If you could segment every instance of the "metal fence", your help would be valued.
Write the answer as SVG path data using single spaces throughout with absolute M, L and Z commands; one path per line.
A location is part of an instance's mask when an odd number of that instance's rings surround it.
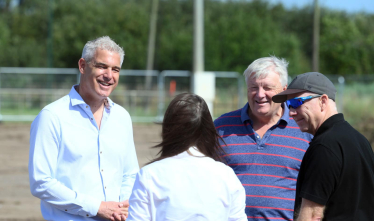
M 0 68 L 0 121 L 32 121 L 43 107 L 52 102 L 68 94 L 72 85 L 79 83 L 80 75 L 78 69 L 72 68 Z M 168 104 L 175 95 L 184 92 L 189 92 L 190 88 L 191 72 L 185 71 L 168 70 L 160 72 L 156 71 L 136 70 L 121 70 L 119 83 L 117 87 L 110 96 L 112 100 L 125 108 L 130 114 L 134 122 L 151 122 L 160 121 Z M 243 78 L 238 72 L 214 72 L 216 76 L 216 98 L 214 102 L 214 116 L 218 116 L 226 112 L 242 107 L 246 101 L 244 97 L 245 93 Z M 145 76 L 151 76 L 151 89 L 145 90 Z
M 32 121 L 44 106 L 68 94 L 72 85 L 79 83 L 80 75 L 78 69 L 72 68 L 3 68 L 0 68 L 0 121 Z M 130 114 L 134 122 L 155 122 L 160 121 L 163 117 L 165 109 L 173 97 L 177 94 L 191 91 L 191 71 L 166 70 L 161 72 L 157 71 L 135 70 L 121 70 L 119 83 L 117 87 L 110 96 L 112 100 L 125 108 Z M 246 102 L 246 88 L 243 76 L 236 72 L 214 72 L 216 77 L 216 96 L 213 104 L 214 110 L 213 115 L 214 119 L 224 113 L 243 107 Z M 356 101 L 360 99 L 370 103 L 370 99 L 374 96 L 374 75 L 359 75 L 343 77 L 336 75 L 328 75 L 329 79 L 335 84 L 337 91 L 336 101 L 339 112 L 344 112 L 344 108 L 354 108 L 347 105 L 359 105 Z M 151 77 L 151 85 L 150 89 L 146 90 L 145 79 L 147 75 Z M 355 94 L 352 99 L 351 93 Z

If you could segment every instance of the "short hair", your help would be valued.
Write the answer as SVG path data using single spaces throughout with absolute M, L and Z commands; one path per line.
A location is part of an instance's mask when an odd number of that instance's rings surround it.
M 90 63 L 95 55 L 97 49 L 108 50 L 106 51 L 114 52 L 119 54 L 121 59 L 121 67 L 123 62 L 125 53 L 124 52 L 123 48 L 114 42 L 111 38 L 107 36 L 103 36 L 87 42 L 84 47 L 82 53 L 82 58 L 86 60 L 89 64 Z
M 171 102 L 166 110 L 162 124 L 162 142 L 155 146 L 155 148 L 160 147 L 159 157 L 153 160 L 148 164 L 170 157 L 175 156 L 187 150 L 191 147 L 194 146 L 202 153 L 206 156 L 218 161 L 224 161 L 222 157 L 225 153 L 220 144 L 219 140 L 225 143 L 216 131 L 211 114 L 204 99 L 197 95 L 188 93 L 183 93 L 176 96 Z
M 288 62 L 283 58 L 278 58 L 274 56 L 272 56 L 268 57 L 260 58 L 252 62 L 244 72 L 243 75 L 245 76 L 245 80 L 248 85 L 248 78 L 250 77 L 252 73 L 256 73 L 252 76 L 256 79 L 260 77 L 266 77 L 271 69 L 273 67 L 274 67 L 274 71 L 278 73 L 280 77 L 280 82 L 282 86 L 283 87 L 287 85 L 288 81 L 288 70 L 287 72 Z

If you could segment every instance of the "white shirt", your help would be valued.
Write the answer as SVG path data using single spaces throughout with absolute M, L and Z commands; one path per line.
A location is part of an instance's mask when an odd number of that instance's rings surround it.
M 139 168 L 134 145 L 131 118 L 125 109 L 114 103 L 108 98 L 109 107 L 104 109 L 101 126 L 99 130 L 90 108 L 83 100 L 73 87 L 68 95 L 43 108 L 31 125 L 30 140 L 29 170 L 30 188 L 33 195 L 41 199 L 41 211 L 45 220 L 102 220 L 96 217 L 101 201 L 122 201 L 129 198 L 135 178 Z
M 245 191 L 237 177 L 231 168 L 220 162 L 214 161 L 211 157 L 206 157 L 192 146 L 189 150 L 193 157 L 186 151 L 176 156 L 164 159 L 143 167 L 137 175 L 133 190 L 129 200 L 130 205 L 128 221 L 139 220 L 143 221 L 147 220 L 158 221 L 178 220 L 201 221 L 223 221 L 234 220 L 247 221 L 245 210 Z

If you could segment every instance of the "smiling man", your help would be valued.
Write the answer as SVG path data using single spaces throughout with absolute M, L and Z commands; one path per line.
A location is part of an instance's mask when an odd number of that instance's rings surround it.
M 225 159 L 228 165 L 232 167 L 246 191 L 246 213 L 249 221 L 256 220 L 260 221 L 267 220 L 292 220 L 297 176 L 302 159 L 312 137 L 311 135 L 300 131 L 296 123 L 289 116 L 289 110 L 286 105 L 273 102 L 271 97 L 287 89 L 288 76 L 287 69 L 288 63 L 283 59 L 272 56 L 258 59 L 251 63 L 244 73 L 247 89 L 248 103 L 241 109 L 223 115 L 215 121 L 216 129 L 226 144 L 222 144 L 226 152 Z
M 124 50 L 109 38 L 105 36 L 88 42 L 84 47 L 82 57 L 78 63 L 81 76 L 79 85 L 74 85 L 66 96 L 46 106 L 31 124 L 30 141 L 29 170 L 30 188 L 33 195 L 41 199 L 41 210 L 45 220 L 125 220 L 128 209 L 128 201 L 136 175 L 139 169 L 134 145 L 131 119 L 127 111 L 111 100 L 109 96 L 118 83 L 121 66 L 124 58 Z M 113 213 L 122 214 L 114 217 Z
M 368 140 L 345 121 L 343 114 L 337 112 L 335 101 L 336 90 L 332 82 L 323 74 L 316 72 L 309 72 L 297 76 L 291 83 L 288 89 L 280 93 L 272 98 L 274 102 L 285 102 L 290 109 L 289 113 L 299 126 L 300 130 L 315 135 L 302 161 L 297 183 L 295 206 L 295 220 L 299 221 L 322 220 L 366 221 L 374 220 L 374 153 Z

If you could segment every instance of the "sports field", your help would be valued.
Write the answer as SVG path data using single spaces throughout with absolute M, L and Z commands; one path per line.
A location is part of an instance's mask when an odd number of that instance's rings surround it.
M 31 195 L 29 188 L 28 173 L 28 168 L 27 170 L 29 147 L 29 135 L 30 123 L 19 123 L 15 124 L 5 123 L 0 125 L 0 207 L 0 221 L 26 221 L 43 220 L 40 211 L 39 204 L 39 200 Z M 138 124 L 133 126 L 134 130 L 134 136 L 138 159 L 140 166 L 142 166 L 157 154 L 157 150 L 149 148 L 160 141 L 161 126 L 153 124 Z

